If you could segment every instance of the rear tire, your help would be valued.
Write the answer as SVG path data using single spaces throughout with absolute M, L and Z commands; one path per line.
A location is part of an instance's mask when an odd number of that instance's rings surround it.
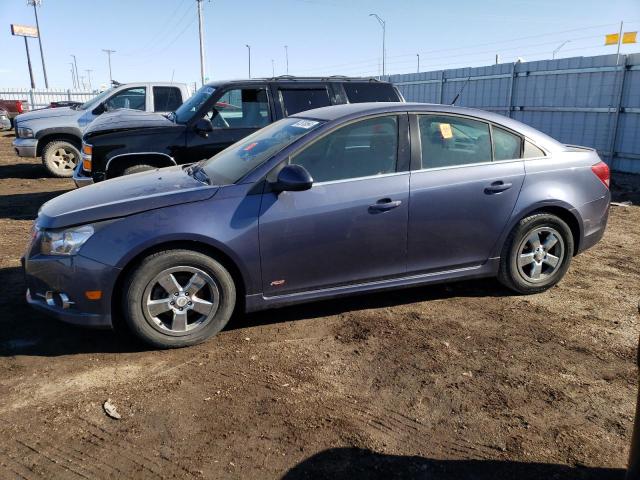
M 122 175 L 128 175 L 142 172 L 156 169 L 157 167 L 152 166 L 147 164 L 141 164 L 139 165 L 134 165 L 127 168 L 123 171 Z
M 124 284 L 123 307 L 125 321 L 134 335 L 146 343 L 157 348 L 178 348 L 197 344 L 215 335 L 227 324 L 234 310 L 236 298 L 236 289 L 233 279 L 224 266 L 210 257 L 201 253 L 189 250 L 167 250 L 150 255 L 129 275 Z
M 535 294 L 549 289 L 561 280 L 569 267 L 574 250 L 574 241 L 572 233 L 568 225 L 560 218 L 552 214 L 540 213 L 522 219 L 510 234 L 505 242 L 501 256 L 498 278 L 503 285 L 521 294 Z
M 73 144 L 67 141 L 57 140 L 59 141 L 52 141 L 45 145 L 41 156 L 43 164 L 47 170 L 52 176 L 60 178 L 67 178 L 72 177 L 74 169 L 80 160 L 80 152 Z

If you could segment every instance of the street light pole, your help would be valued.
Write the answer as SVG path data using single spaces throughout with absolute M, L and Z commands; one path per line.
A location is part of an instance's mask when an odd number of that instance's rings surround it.
M 570 40 L 568 40 L 561 43 L 554 51 L 553 49 L 552 55 L 552 59 L 555 59 L 555 57 L 558 52 L 562 47 L 568 43 L 570 43 Z
M 372 13 L 368 16 L 373 16 L 378 22 L 382 28 L 382 75 L 385 76 L 386 74 L 386 45 L 385 47 L 386 39 L 386 22 L 380 17 L 376 13 Z
M 116 52 L 115 50 L 107 49 L 103 49 L 101 50 L 108 54 L 108 63 L 109 69 L 110 85 L 114 84 L 113 83 L 112 75 L 111 60 L 111 54 Z M 75 56 L 74 59 L 75 61 Z
M 289 72 L 289 68 L 288 55 L 288 46 L 286 45 L 284 45 L 285 52 L 286 66 L 286 73 L 288 76 Z
M 71 68 L 72 80 L 73 88 L 75 89 L 77 88 L 76 83 L 76 78 L 74 68 L 74 64 L 73 62 L 69 62 L 69 64 Z
M 77 88 L 79 88 L 80 87 L 79 82 L 79 75 L 77 65 L 76 56 L 72 54 L 69 56 L 72 56 L 74 61 L 75 71 L 75 75 Z
M 37 6 L 40 6 L 42 0 L 27 0 L 27 4 L 33 6 L 34 10 L 36 23 L 36 27 L 38 32 L 38 39 L 41 58 L 44 76 L 45 83 L 45 87 L 49 89 L 47 74 L 46 70 L 42 44 L 41 39 L 41 32 L 39 26 L 37 11 Z
M 197 4 L 198 17 L 199 21 L 199 32 L 200 52 L 201 74 L 201 82 L 203 86 L 205 82 L 205 62 L 204 39 L 203 14 L 202 7 L 202 0 L 196 0 Z
M 420 57 L 419 53 L 415 54 L 417 55 L 417 73 L 421 72 L 420 71 Z
M 249 44 L 244 45 L 247 47 L 248 51 L 248 78 L 251 78 L 251 48 Z

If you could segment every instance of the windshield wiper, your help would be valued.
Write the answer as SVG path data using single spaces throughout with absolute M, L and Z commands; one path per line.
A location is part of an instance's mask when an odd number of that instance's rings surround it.
M 186 169 L 186 173 L 190 176 L 199 181 L 208 185 L 212 185 L 209 177 L 204 170 L 201 165 L 202 161 L 192 165 Z

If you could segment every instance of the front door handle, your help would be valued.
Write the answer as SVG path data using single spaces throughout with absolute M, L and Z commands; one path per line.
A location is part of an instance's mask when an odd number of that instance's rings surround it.
M 485 187 L 484 191 L 488 194 L 499 193 L 507 190 L 513 186 L 513 184 L 511 183 L 506 183 L 502 181 L 496 181 Z
M 368 207 L 370 211 L 378 212 L 382 212 L 390 210 L 395 208 L 401 205 L 402 201 L 399 200 L 393 201 L 389 198 L 385 198 L 380 200 L 376 203 Z

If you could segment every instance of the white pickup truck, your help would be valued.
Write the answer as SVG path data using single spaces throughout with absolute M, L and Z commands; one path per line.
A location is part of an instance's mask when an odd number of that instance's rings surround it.
M 75 107 L 41 109 L 18 115 L 14 120 L 16 138 L 13 143 L 16 154 L 22 157 L 41 158 L 45 167 L 54 177 L 72 177 L 74 169 L 81 157 L 80 151 L 83 131 L 88 124 L 98 116 L 107 111 L 125 108 L 148 112 L 167 113 L 176 110 L 190 95 L 187 85 L 173 82 L 139 82 L 116 85 L 83 104 Z

